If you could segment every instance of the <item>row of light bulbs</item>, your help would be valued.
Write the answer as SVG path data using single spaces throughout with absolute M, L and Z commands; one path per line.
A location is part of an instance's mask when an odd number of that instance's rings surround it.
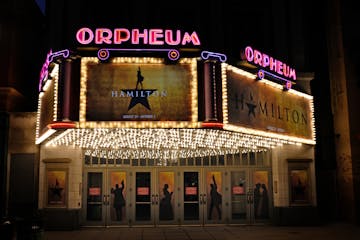
M 88 149 L 104 148 L 109 149 L 167 149 L 171 150 L 186 149 L 195 150 L 193 149 L 237 150 L 241 148 L 246 148 L 254 150 L 259 149 L 268 149 L 287 144 L 298 144 L 298 143 L 285 140 L 277 139 L 227 131 L 214 129 L 158 129 L 154 128 L 140 129 L 129 129 L 121 128 L 117 129 L 99 128 L 94 129 L 68 129 L 47 141 L 46 146 L 50 147 L 61 146 L 70 146 Z
M 179 61 L 180 64 L 191 64 L 192 73 L 193 79 L 191 84 L 192 108 L 192 113 L 191 121 L 185 122 L 164 121 L 154 122 L 147 121 L 143 122 L 87 122 L 85 117 L 86 111 L 86 91 L 87 69 L 87 64 L 98 64 L 98 58 L 82 58 L 81 76 L 80 107 L 80 118 L 75 129 L 69 129 L 63 132 L 58 131 L 57 136 L 47 141 L 46 146 L 72 146 L 91 149 L 100 148 L 113 149 L 117 151 L 120 149 L 154 149 L 154 151 L 163 150 L 170 151 L 174 150 L 178 154 L 193 154 L 194 150 L 202 148 L 201 152 L 206 152 L 205 149 L 220 151 L 237 151 L 244 148 L 253 151 L 272 148 L 286 144 L 292 144 L 301 145 L 301 143 L 310 144 L 315 144 L 315 138 L 310 140 L 272 133 L 266 133 L 252 129 L 244 128 L 228 124 L 227 119 L 227 102 L 226 81 L 223 81 L 223 100 L 224 130 L 206 129 L 201 129 L 201 124 L 197 118 L 197 88 L 196 59 L 192 58 L 186 58 Z M 163 61 L 156 58 L 114 58 L 113 63 L 142 63 L 163 64 Z M 250 78 L 254 78 L 254 75 L 240 69 L 224 64 L 222 65 L 223 76 L 229 70 Z M 294 94 L 298 94 L 310 100 L 312 115 L 313 116 L 313 101 L 312 96 L 290 89 L 287 93 Z M 58 68 L 53 71 L 54 86 L 55 94 L 57 91 L 57 78 Z M 41 95 L 40 95 L 38 108 L 41 109 Z M 38 121 L 37 126 L 39 126 L 40 116 L 40 111 L 38 111 Z M 55 95 L 54 105 L 55 111 L 57 104 Z M 269 84 L 276 86 L 276 84 L 269 81 Z M 315 137 L 315 128 L 313 128 L 313 134 Z M 39 129 L 37 129 L 37 136 L 39 136 Z M 311 119 L 314 127 L 314 118 Z M 56 121 L 56 110 L 54 116 Z
M 85 156 L 101 158 L 112 159 L 153 159 L 166 160 L 171 162 L 175 162 L 179 159 L 187 159 L 197 157 L 221 156 L 237 154 L 245 154 L 251 151 L 248 149 L 240 149 L 236 150 L 232 149 L 222 149 L 218 150 L 214 149 L 155 149 L 123 149 L 119 150 L 115 149 L 98 149 L 86 149 L 84 152 Z M 265 152 L 265 149 L 254 150 L 251 152 Z

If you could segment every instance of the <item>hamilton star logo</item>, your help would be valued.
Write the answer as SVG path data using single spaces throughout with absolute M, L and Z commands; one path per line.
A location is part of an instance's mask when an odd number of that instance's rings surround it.
M 61 187 L 60 186 L 59 181 L 58 183 L 58 179 L 56 179 L 56 183 L 54 187 L 50 188 L 51 191 L 54 197 L 57 196 L 55 197 L 61 198 L 62 194 L 62 192 L 63 188 Z
M 251 114 L 255 117 L 255 111 L 256 105 L 252 103 L 255 101 L 253 101 L 253 97 L 251 93 L 250 94 L 250 102 L 246 102 L 246 103 L 248 110 L 248 116 L 252 115 Z
M 249 93 L 250 99 L 245 99 L 245 95 L 244 92 L 242 92 L 239 97 L 237 93 L 234 94 L 234 98 L 230 99 L 235 103 L 235 109 L 239 109 L 239 107 L 242 112 L 246 106 L 248 110 L 248 116 L 249 118 L 252 114 L 254 118 L 255 116 L 255 110 L 257 106 L 256 106 L 253 95 L 251 92 Z
M 128 107 L 128 111 L 134 107 L 138 104 L 142 105 L 149 110 L 151 110 L 149 103 L 147 98 L 154 92 L 158 89 L 143 89 L 143 84 L 144 78 L 141 74 L 141 71 L 139 66 L 137 73 L 137 81 L 135 89 L 122 89 L 122 91 L 127 93 L 132 98 Z

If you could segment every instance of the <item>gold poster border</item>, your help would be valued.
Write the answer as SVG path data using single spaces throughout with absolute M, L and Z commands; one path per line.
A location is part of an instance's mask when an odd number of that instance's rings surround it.
M 170 127 L 175 128 L 198 128 L 202 125 L 198 121 L 198 99 L 197 58 L 181 58 L 178 64 L 191 64 L 191 71 L 192 79 L 190 82 L 191 90 L 190 88 L 191 100 L 191 121 L 86 121 L 86 104 L 87 82 L 87 64 L 90 63 L 99 64 L 100 62 L 98 58 L 94 57 L 83 57 L 81 60 L 81 69 L 80 92 L 80 101 L 79 122 L 77 125 L 78 128 L 112 128 L 116 127 L 123 128 L 166 128 Z M 164 59 L 160 58 L 120 57 L 111 59 L 115 63 L 139 63 L 139 62 L 147 64 L 164 64 Z

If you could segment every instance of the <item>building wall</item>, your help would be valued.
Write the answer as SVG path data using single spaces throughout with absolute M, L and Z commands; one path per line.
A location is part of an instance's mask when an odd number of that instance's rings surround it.
M 7 170 L 6 168 L 7 183 L 6 187 L 7 191 L 7 215 L 14 217 L 28 218 L 32 217 L 34 208 L 36 209 L 38 182 L 38 149 L 35 144 L 36 112 L 17 112 L 9 114 L 9 134 L 7 158 Z
M 316 183 L 315 179 L 314 156 L 314 147 L 309 145 L 303 145 L 299 146 L 295 145 L 285 145 L 272 150 L 272 164 L 274 191 L 274 206 L 277 207 L 290 207 L 289 181 L 289 166 L 288 159 L 295 160 L 299 160 L 299 162 L 308 162 L 310 170 L 311 199 L 312 199 L 311 205 L 316 207 Z
M 37 147 L 35 144 L 36 119 L 36 112 L 16 112 L 10 114 L 10 122 L 9 139 L 9 143 L 8 148 L 9 154 L 14 153 L 37 153 Z
M 46 200 L 47 189 L 46 182 L 46 169 L 49 168 L 55 169 L 58 168 L 64 168 L 68 169 L 68 181 L 67 188 L 68 186 L 67 197 L 67 209 L 81 209 L 82 191 L 82 166 L 83 160 L 82 153 L 81 149 L 77 148 L 67 147 L 62 147 L 50 148 L 42 147 L 40 153 L 40 170 L 39 177 L 40 175 L 39 186 L 39 208 L 43 209 L 47 207 Z
M 274 191 L 274 202 L 273 223 L 277 225 L 316 225 L 320 223 L 317 207 L 316 194 L 315 163 L 314 155 L 315 153 L 314 146 L 308 145 L 303 145 L 299 146 L 295 145 L 285 145 L 272 150 L 272 164 Z M 308 167 L 308 171 L 309 181 L 308 185 L 310 188 L 310 201 L 306 203 L 295 203 L 291 201 L 290 176 L 289 170 L 294 166 L 304 168 Z
M 357 16 L 358 12 L 353 2 L 340 1 L 342 6 L 342 10 L 341 21 L 342 25 L 341 29 L 343 34 L 344 60 L 345 67 L 347 95 L 349 111 L 350 134 L 351 156 L 351 161 L 353 180 L 353 190 L 349 190 L 354 192 L 354 208 L 353 210 L 357 223 L 360 223 L 360 188 L 358 187 L 360 184 L 360 130 L 360 113 L 358 104 L 360 100 L 360 79 L 357 72 L 360 67 L 359 58 L 360 55 L 359 50 L 360 32 L 352 30 L 358 25 L 354 20 Z M 332 79 L 332 81 L 339 81 L 336 79 Z M 349 164 L 344 164 L 345 166 Z
M 52 230 L 69 230 L 78 229 L 80 225 L 80 210 L 82 206 L 81 202 L 82 198 L 82 153 L 81 149 L 69 147 L 59 147 L 50 149 L 42 146 L 40 151 L 39 182 L 39 188 L 38 197 L 39 195 L 38 207 L 44 219 L 44 228 Z M 58 170 L 67 170 L 65 197 L 66 195 L 65 206 L 56 207 L 47 205 L 48 190 L 47 181 L 47 169 Z
M 356 62 L 358 62 L 357 49 L 357 42 L 355 33 L 350 26 L 353 21 L 349 21 L 350 16 L 355 16 L 353 11 L 349 8 L 356 9 L 349 4 L 338 0 L 333 0 L 328 2 L 328 21 L 327 38 L 328 52 L 331 104 L 334 124 L 335 144 L 336 161 L 337 165 L 336 172 L 337 176 L 338 210 L 338 217 L 342 220 L 353 222 L 360 222 L 359 214 L 360 210 L 359 202 L 360 194 L 358 186 L 360 180 L 359 173 L 359 149 L 358 145 L 359 141 L 359 126 L 358 122 L 359 118 L 358 110 L 359 88 L 359 82 L 356 82 L 357 77 L 356 68 Z M 341 10 L 345 11 L 342 14 Z

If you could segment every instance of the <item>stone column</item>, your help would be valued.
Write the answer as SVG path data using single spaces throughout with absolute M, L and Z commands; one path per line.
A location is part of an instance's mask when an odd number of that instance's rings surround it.
M 327 20 L 327 36 L 330 85 L 334 127 L 334 132 L 336 137 L 335 142 L 335 147 L 337 167 L 337 184 L 339 216 L 342 220 L 349 221 L 355 221 L 355 202 L 354 197 L 353 174 L 350 133 L 349 112 L 347 88 L 347 81 L 345 61 L 342 34 L 340 14 L 340 4 L 339 0 L 331 0 L 329 4 Z

